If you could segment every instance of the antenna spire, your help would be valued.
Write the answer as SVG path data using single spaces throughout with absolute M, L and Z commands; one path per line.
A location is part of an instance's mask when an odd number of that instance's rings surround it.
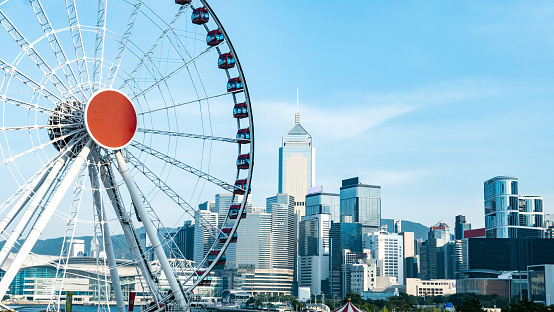
M 299 124 L 300 117 L 299 110 L 299 88 L 297 88 L 297 110 L 295 116 L 295 123 L 298 124 Z

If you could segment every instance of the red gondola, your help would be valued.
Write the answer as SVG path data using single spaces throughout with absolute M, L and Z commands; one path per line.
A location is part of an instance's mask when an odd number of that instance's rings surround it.
M 246 179 L 240 179 L 235 181 L 235 186 L 241 189 L 236 189 L 234 190 L 234 194 L 241 194 L 241 195 L 245 193 L 245 192 L 247 181 Z M 249 192 L 250 194 L 250 189 Z
M 207 23 L 209 19 L 209 13 L 208 9 L 204 7 L 200 7 L 193 10 L 192 17 L 192 23 L 199 25 L 201 25 Z
M 182 5 L 189 4 L 193 1 L 191 0 L 175 0 L 175 3 L 178 4 Z
M 242 91 L 244 87 L 243 84 L 242 80 L 239 78 L 232 78 L 228 80 L 227 89 L 228 92 L 231 92 Z
M 238 130 L 236 138 L 238 143 L 243 144 L 250 143 L 250 132 L 249 128 L 244 128 L 246 129 L 240 129 Z
M 243 155 L 239 155 L 237 161 L 237 169 L 248 169 L 250 164 L 250 155 L 248 154 L 241 154 Z
M 235 59 L 232 53 L 224 53 L 220 55 L 218 61 L 218 67 L 221 69 L 229 69 L 234 67 L 235 65 Z
M 218 250 L 212 250 L 214 251 L 210 251 L 207 258 L 208 265 L 211 265 L 215 260 L 216 259 L 219 252 Z M 216 263 L 216 266 L 221 266 L 225 265 L 226 261 L 226 257 L 225 254 L 223 254 Z
M 230 206 L 229 213 L 229 219 L 233 219 L 231 220 L 237 219 L 239 210 L 240 210 L 240 204 L 234 204 Z M 242 212 L 241 219 L 242 219 L 246 218 L 246 209 Z
M 221 43 L 224 39 L 223 33 L 219 30 L 215 29 L 217 30 L 212 30 L 208 32 L 206 40 L 208 45 L 211 46 L 215 46 Z
M 219 237 L 220 243 L 225 243 L 230 234 L 230 233 L 232 229 L 230 228 L 225 228 L 221 229 L 221 232 L 223 232 L 219 234 Z M 237 241 L 238 236 L 236 232 L 235 232 L 231 238 L 231 243 L 236 243 Z
M 238 118 L 243 118 L 248 117 L 248 107 L 246 103 L 239 103 L 235 105 L 233 109 L 233 117 Z
M 211 284 L 212 279 L 211 274 L 207 274 L 199 283 L 198 286 L 210 286 Z M 204 271 L 196 271 L 197 276 L 196 279 L 198 279 L 206 272 Z

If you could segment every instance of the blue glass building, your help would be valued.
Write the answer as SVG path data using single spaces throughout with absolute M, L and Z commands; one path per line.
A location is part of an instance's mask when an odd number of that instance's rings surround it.
M 362 224 L 362 231 L 364 236 L 369 233 L 378 232 L 381 225 L 381 186 L 367 185 L 360 182 L 358 177 L 354 178 L 346 179 L 342 181 L 342 186 L 340 189 L 340 214 L 343 215 L 352 216 L 352 222 L 358 222 Z

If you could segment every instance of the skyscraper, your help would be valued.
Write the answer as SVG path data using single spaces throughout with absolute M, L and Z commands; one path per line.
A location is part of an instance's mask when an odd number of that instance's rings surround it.
M 325 213 L 331 215 L 331 221 L 336 223 L 340 222 L 340 194 L 327 193 L 323 192 L 323 190 L 321 187 L 321 191 L 310 193 L 306 196 L 306 216 Z
M 345 215 L 352 216 L 352 222 L 358 222 L 362 224 L 362 231 L 364 236 L 369 233 L 380 231 L 381 221 L 381 186 L 367 185 L 360 182 L 358 177 L 354 178 L 346 179 L 342 181 L 342 186 L 340 189 L 340 211 L 341 215 Z
M 293 196 L 295 203 L 295 213 L 300 217 L 305 215 L 305 198 L 308 188 L 313 186 L 315 178 L 315 150 L 312 145 L 312 136 L 300 125 L 300 115 L 296 112 L 295 119 L 295 123 L 286 133 L 282 139 L 282 145 L 279 149 L 279 177 L 278 194 L 286 193 Z
M 194 255 L 193 257 L 195 262 L 200 263 L 207 254 L 215 240 L 212 232 L 213 228 L 207 227 L 210 225 L 217 228 L 218 222 L 218 213 L 207 210 L 199 210 L 195 212 L 195 220 L 203 220 L 195 223 L 194 234 Z
M 294 210 L 294 198 L 287 194 L 277 194 L 277 195 L 266 199 L 266 212 L 271 214 L 271 268 L 284 269 L 289 269 L 294 270 L 296 262 L 295 252 L 296 244 L 296 228 Z
M 304 287 L 310 287 L 311 295 L 320 295 L 324 289 L 328 292 L 329 266 L 329 234 L 331 222 L 330 215 L 326 213 L 314 214 L 302 217 L 300 224 L 299 239 L 299 254 L 300 258 L 299 273 L 299 286 Z
M 237 230 L 238 241 L 235 243 L 236 261 L 236 268 L 251 267 L 261 269 L 270 269 L 271 253 L 271 246 L 270 242 L 271 238 L 271 214 L 263 212 L 257 213 L 249 213 L 246 219 L 242 220 Z
M 329 291 L 328 295 L 337 296 L 342 296 L 347 293 L 344 281 L 345 277 L 345 273 L 344 269 L 347 263 L 343 263 L 343 250 L 347 249 L 349 252 L 358 253 L 362 252 L 362 223 L 352 223 L 350 218 L 343 218 L 340 223 L 332 223 L 329 234 L 330 238 L 330 254 Z
M 422 243 L 421 249 L 420 277 L 423 279 L 442 279 L 446 278 L 446 252 L 444 247 L 450 240 L 449 226 L 443 222 L 439 222 L 431 227 L 428 236 L 428 240 Z
M 485 229 L 487 238 L 515 238 L 536 237 L 540 238 L 544 237 L 544 220 L 543 199 L 538 196 L 518 196 L 518 177 L 498 176 L 484 182 Z
M 471 230 L 471 223 L 467 222 L 464 215 L 459 215 L 455 217 L 455 240 L 460 240 L 464 238 L 463 233 L 464 235 L 464 231 Z

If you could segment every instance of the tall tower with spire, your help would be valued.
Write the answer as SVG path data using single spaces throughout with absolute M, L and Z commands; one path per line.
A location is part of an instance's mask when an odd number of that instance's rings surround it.
M 279 176 L 278 193 L 285 193 L 293 196 L 295 201 L 295 213 L 299 218 L 305 215 L 305 198 L 308 188 L 312 187 L 315 182 L 315 150 L 312 145 L 312 136 L 300 125 L 300 115 L 298 109 L 298 94 L 297 96 L 297 111 L 295 115 L 295 123 L 285 134 L 282 139 L 282 145 L 279 149 Z

